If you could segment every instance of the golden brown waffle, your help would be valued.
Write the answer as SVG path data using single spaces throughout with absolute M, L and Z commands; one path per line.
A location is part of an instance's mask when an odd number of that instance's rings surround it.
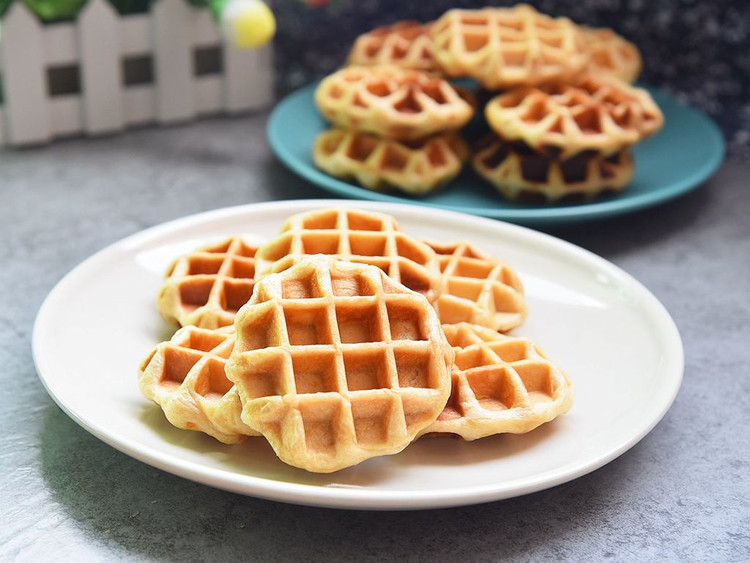
M 554 158 L 535 152 L 521 143 L 507 143 L 492 135 L 473 157 L 472 164 L 477 172 L 496 187 L 499 192 L 508 199 L 530 203 L 563 202 L 572 202 L 589 199 L 600 194 L 620 191 L 631 182 L 633 171 L 633 160 L 630 150 L 624 149 L 606 157 L 589 151 L 567 158 Z
M 437 253 L 444 282 L 442 293 L 434 305 L 443 324 L 452 324 L 467 322 L 487 327 L 494 330 L 508 331 L 522 324 L 526 317 L 527 311 L 522 284 L 516 273 L 505 263 L 482 252 L 467 241 L 446 244 L 424 241 Z
M 341 260 L 377 266 L 395 280 L 410 289 L 424 294 L 431 303 L 438 297 L 442 285 L 438 261 L 434 251 L 425 244 L 402 233 L 393 217 L 384 214 L 348 209 L 325 209 L 302 213 L 289 218 L 283 226 L 280 235 L 259 249 L 256 256 L 258 277 L 282 271 L 315 253 L 329 255 Z
M 557 84 L 533 88 L 520 88 L 494 98 L 485 106 L 485 115 L 490 126 L 499 136 L 509 141 L 521 140 L 535 150 L 553 156 L 568 157 L 587 150 L 596 151 L 606 156 L 619 151 L 658 131 L 663 124 L 663 115 L 647 91 L 632 87 L 616 79 L 599 76 L 587 76 L 575 85 Z
M 500 433 L 526 433 L 566 412 L 571 408 L 573 399 L 572 386 L 566 375 L 545 357 L 544 353 L 528 339 L 507 336 L 483 327 L 463 323 L 456 325 L 444 325 L 444 331 L 455 352 L 455 361 L 452 374 L 452 392 L 446 407 L 435 422 L 424 430 L 421 434 L 455 434 L 466 440 L 472 440 Z
M 551 18 L 538 12 L 534 8 L 524 4 L 509 8 L 486 8 L 479 10 L 450 10 L 433 24 L 431 30 L 434 46 L 434 56 L 442 70 L 452 77 L 469 76 L 475 78 L 484 87 L 493 90 L 545 83 L 551 81 L 570 81 L 584 69 L 589 59 L 581 33 L 568 18 Z
M 282 273 L 261 279 L 249 304 L 242 309 L 236 319 L 237 342 L 225 372 L 236 385 L 243 405 L 242 420 L 266 437 L 279 457 L 287 463 L 313 472 L 330 472 L 354 465 L 374 456 L 394 454 L 406 447 L 417 434 L 434 421 L 444 407 L 449 394 L 453 354 L 434 311 L 426 299 L 387 277 L 381 270 L 370 266 L 342 262 L 319 256 L 307 260 Z
M 631 83 L 635 81 L 641 71 L 642 65 L 642 59 L 639 51 L 635 45 L 608 28 L 596 28 L 580 27 L 586 46 L 591 58 L 588 71 L 595 74 L 604 74 Z
M 323 116 L 341 128 L 367 132 L 397 140 L 416 140 L 436 133 L 457 130 L 467 123 L 473 114 L 473 108 L 456 88 L 446 81 L 419 71 L 389 66 L 360 67 L 346 67 L 325 78 L 316 89 L 315 96 L 316 103 Z
M 170 322 L 175 322 L 183 326 L 198 326 L 204 328 L 216 328 L 232 324 L 237 310 L 248 301 L 252 293 L 255 281 L 255 255 L 257 247 L 246 242 L 240 236 L 235 236 L 218 243 L 200 248 L 175 260 L 168 268 L 165 280 L 158 293 L 157 307 L 162 316 Z
M 432 191 L 454 178 L 461 170 L 469 151 L 464 141 L 457 134 L 441 134 L 418 141 L 396 141 L 361 132 L 330 129 L 322 133 L 317 137 L 313 150 L 313 160 L 320 169 L 333 176 L 346 179 L 353 178 L 360 184 L 372 190 L 394 188 L 413 195 L 423 195 Z
M 432 40 L 429 34 L 429 25 L 414 21 L 402 21 L 389 26 L 382 26 L 360 36 L 356 40 L 348 57 L 348 64 L 360 66 L 385 65 L 391 65 L 433 73 L 438 73 L 439 69 L 432 54 Z
M 193 327 L 185 327 L 176 332 L 172 339 L 155 347 L 141 364 L 139 371 L 140 390 L 145 397 L 160 405 L 170 423 L 179 428 L 204 432 L 225 443 L 237 443 L 249 436 L 260 435 L 241 421 L 241 404 L 235 385 L 225 377 L 225 365 L 234 345 L 234 327 L 210 330 Z

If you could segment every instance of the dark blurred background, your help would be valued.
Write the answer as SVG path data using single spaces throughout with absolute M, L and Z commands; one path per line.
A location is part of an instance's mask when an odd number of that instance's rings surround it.
M 702 108 L 718 122 L 725 134 L 732 152 L 750 152 L 750 0 L 540 0 L 526 2 L 546 13 L 566 17 L 591 26 L 610 27 L 637 44 L 644 57 L 644 70 L 640 81 L 668 90 L 680 98 Z M 437 18 L 447 9 L 513 5 L 518 2 L 487 2 L 467 0 L 332 0 L 306 0 L 300 1 L 278 0 L 273 3 L 279 26 L 275 47 L 281 92 L 285 92 L 311 82 L 342 64 L 350 46 L 356 36 L 374 27 L 405 19 L 427 21 Z

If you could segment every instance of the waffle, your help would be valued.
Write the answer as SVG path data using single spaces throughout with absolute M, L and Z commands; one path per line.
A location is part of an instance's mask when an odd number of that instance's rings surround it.
M 139 383 L 142 395 L 160 405 L 170 423 L 179 428 L 200 431 L 210 435 L 222 442 L 230 444 L 242 441 L 248 436 L 258 436 L 256 432 L 244 424 L 240 418 L 241 404 L 236 388 L 225 376 L 225 365 L 234 345 L 235 338 L 233 326 L 210 330 L 193 327 L 185 327 L 176 332 L 170 341 L 161 343 L 153 349 L 142 363 L 139 370 Z
M 566 159 L 549 157 L 534 151 L 522 143 L 507 143 L 494 136 L 473 156 L 472 163 L 477 172 L 496 187 L 499 192 L 508 199 L 531 203 L 584 201 L 603 193 L 613 193 L 622 189 L 630 183 L 633 172 L 633 159 L 629 150 L 625 149 L 605 157 L 590 151 L 581 153 Z
M 203 247 L 175 260 L 168 268 L 165 281 L 159 290 L 157 301 L 157 307 L 162 316 L 169 321 L 184 326 L 198 326 L 204 328 L 216 328 L 232 324 L 237 310 L 248 301 L 252 293 L 255 281 L 255 255 L 257 247 L 249 244 L 240 237 L 236 236 L 215 244 Z
M 434 46 L 434 56 L 443 71 L 451 77 L 469 76 L 475 79 L 484 87 L 493 90 L 535 85 L 552 81 L 569 81 L 583 71 L 589 59 L 581 33 L 571 21 L 565 18 L 551 18 L 540 13 L 528 5 L 518 5 L 512 8 L 486 8 L 479 10 L 450 10 L 433 24 L 431 30 Z
M 589 66 L 589 72 L 603 74 L 631 83 L 635 81 L 641 71 L 642 65 L 642 59 L 639 51 L 635 45 L 608 28 L 595 28 L 581 27 L 587 50 L 589 51 L 591 59 Z
M 303 213 L 290 217 L 282 228 L 281 234 L 259 249 L 256 256 L 259 277 L 282 271 L 315 253 L 329 255 L 341 260 L 372 265 L 380 268 L 392 278 L 410 289 L 423 294 L 432 302 L 438 297 L 441 287 L 440 271 L 436 255 L 427 245 L 400 232 L 396 220 L 388 215 L 349 209 L 327 209 Z
M 482 252 L 466 241 L 448 244 L 425 241 L 437 254 L 444 282 L 442 293 L 434 305 L 443 324 L 451 324 L 467 322 L 502 331 L 508 331 L 522 324 L 525 319 L 527 311 L 522 285 L 516 273 L 505 263 Z
M 461 170 L 469 151 L 464 141 L 457 134 L 442 134 L 414 142 L 402 142 L 378 137 L 367 133 L 331 129 L 319 134 L 313 149 L 313 160 L 320 169 L 333 176 L 345 179 L 353 178 L 364 187 L 374 190 L 394 188 L 412 195 L 423 195 L 432 191 L 454 178 Z
M 436 133 L 457 130 L 467 123 L 473 114 L 473 107 L 449 82 L 422 72 L 390 66 L 347 67 L 325 78 L 316 89 L 315 96 L 316 104 L 323 115 L 340 128 L 362 131 L 397 140 L 416 140 Z
M 485 115 L 490 126 L 499 136 L 510 141 L 521 140 L 535 150 L 553 156 L 569 157 L 586 150 L 592 150 L 607 156 L 634 144 L 659 130 L 663 123 L 662 113 L 647 91 L 629 86 L 623 82 L 612 78 L 588 76 L 575 85 L 557 84 L 534 88 L 520 88 L 499 96 L 490 101 L 485 108 Z
M 360 36 L 356 40 L 348 57 L 348 64 L 358 66 L 391 65 L 433 73 L 438 73 L 439 69 L 432 54 L 432 40 L 429 34 L 429 25 L 414 21 L 402 21 L 389 26 L 382 26 Z
M 563 372 L 546 358 L 543 352 L 528 339 L 509 337 L 483 327 L 463 323 L 456 325 L 444 325 L 444 331 L 455 352 L 455 361 L 452 373 L 452 392 L 446 407 L 435 422 L 424 430 L 422 434 L 457 435 L 466 440 L 472 440 L 500 433 L 526 433 L 568 411 L 572 407 L 573 396 L 571 383 Z
M 260 279 L 251 301 L 238 313 L 235 324 L 238 341 L 226 368 L 227 377 L 236 383 L 243 405 L 242 420 L 265 436 L 283 462 L 311 471 L 327 473 L 354 465 L 374 456 L 398 453 L 440 414 L 450 393 L 450 375 L 453 357 L 436 315 L 426 299 L 394 281 L 375 267 L 338 261 L 320 255 L 304 261 L 286 271 Z

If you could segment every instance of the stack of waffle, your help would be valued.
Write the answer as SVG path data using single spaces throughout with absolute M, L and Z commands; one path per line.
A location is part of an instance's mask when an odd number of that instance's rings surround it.
M 475 111 L 465 92 L 441 78 L 420 70 L 389 65 L 347 67 L 325 78 L 316 90 L 315 99 L 321 114 L 334 125 L 318 137 L 314 146 L 313 158 L 317 166 L 335 177 L 354 178 L 362 185 L 375 190 L 393 186 L 411 194 L 424 194 L 449 181 L 460 171 L 468 153 L 467 145 L 455 132 L 468 122 Z
M 441 130 L 455 130 L 461 119 L 449 125 L 432 117 L 425 102 L 411 102 L 405 90 L 398 94 L 367 75 L 382 73 L 383 64 L 432 76 L 431 80 L 447 85 L 437 77 L 473 79 L 482 89 L 478 98 L 489 100 L 484 111 L 491 133 L 476 142 L 472 162 L 474 169 L 507 198 L 520 201 L 551 202 L 586 199 L 602 193 L 621 190 L 630 182 L 633 172 L 632 146 L 660 129 L 664 117 L 646 91 L 629 85 L 640 73 L 642 59 L 636 47 L 611 30 L 579 26 L 566 18 L 551 18 L 524 4 L 509 8 L 486 8 L 478 10 L 450 10 L 433 23 L 402 22 L 364 34 L 357 39 L 348 58 L 349 65 L 358 65 L 326 79 L 316 93 L 319 108 L 328 119 L 350 131 L 364 131 L 410 142 L 417 137 L 405 133 L 401 119 L 365 111 L 373 105 L 369 97 L 396 98 L 391 106 L 397 112 L 418 114 Z M 354 179 L 373 190 L 392 185 L 409 193 L 424 194 L 456 175 L 456 166 L 437 174 L 438 181 L 421 182 L 386 171 L 406 169 L 405 163 L 418 160 L 413 147 L 399 148 L 399 158 L 384 158 L 374 137 L 365 142 L 354 133 L 324 132 L 313 150 L 316 164 L 331 175 Z M 435 161 L 443 162 L 446 151 L 420 145 L 416 152 L 442 155 L 424 160 L 423 169 L 435 169 Z M 343 94 L 362 81 L 366 82 L 358 93 Z M 418 137 L 432 133 L 411 129 Z M 456 148 L 461 143 L 453 135 L 451 143 Z M 371 119 L 379 119 L 378 126 L 372 126 Z M 460 157 L 461 150 L 454 148 L 453 153 Z
M 519 277 L 507 264 L 478 250 L 469 242 L 440 243 L 420 241 L 402 232 L 394 218 L 381 214 L 345 209 L 327 209 L 290 217 L 277 237 L 257 248 L 237 236 L 177 258 L 169 268 L 156 302 L 162 317 L 183 326 L 170 340 L 157 345 L 140 364 L 139 379 L 142 394 L 159 405 L 173 426 L 203 432 L 229 445 L 253 436 L 264 436 L 282 461 L 312 472 L 331 472 L 351 466 L 372 457 L 398 453 L 422 435 L 453 435 L 472 440 L 500 433 L 524 433 L 566 412 L 572 404 L 571 384 L 563 372 L 527 339 L 501 333 L 520 326 L 526 318 L 526 303 Z

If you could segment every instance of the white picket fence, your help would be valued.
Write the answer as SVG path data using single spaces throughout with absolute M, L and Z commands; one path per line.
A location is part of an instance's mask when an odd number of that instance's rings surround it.
M 20 146 L 47 142 L 55 138 L 80 134 L 101 135 L 151 123 L 174 123 L 212 114 L 241 112 L 265 107 L 271 102 L 273 94 L 273 71 L 271 46 L 251 51 L 238 50 L 222 40 L 208 10 L 194 8 L 182 0 L 158 0 L 147 14 L 120 16 L 107 0 L 89 0 L 76 21 L 44 25 L 18 0 L 13 4 L 0 24 L 0 77 L 3 93 L 0 109 L 0 145 Z M 71 91 L 55 92 L 51 82 L 56 70 L 71 71 L 80 86 Z M 146 63 L 147 82 L 126 84 L 124 67 L 132 61 Z M 196 73 L 196 60 L 200 50 L 210 55 L 220 53 L 218 71 Z

